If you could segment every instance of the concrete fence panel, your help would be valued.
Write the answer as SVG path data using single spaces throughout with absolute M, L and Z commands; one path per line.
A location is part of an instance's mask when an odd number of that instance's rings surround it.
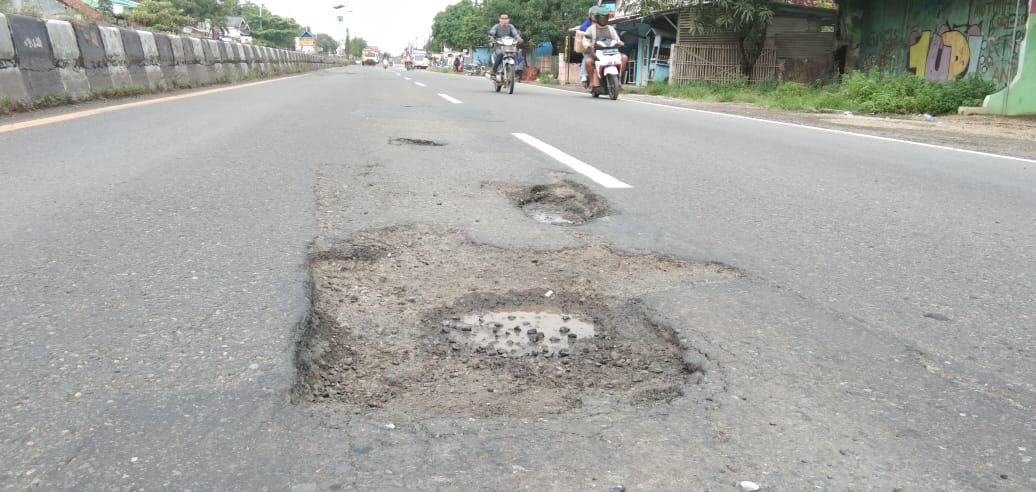
M 9 19 L 15 53 L 30 100 L 40 95 L 47 94 L 58 94 L 64 91 L 64 85 L 51 57 L 51 49 L 49 36 L 44 22 L 36 18 L 18 15 L 11 15 Z
M 203 40 L 209 49 L 207 56 L 212 62 L 214 81 L 218 81 L 223 80 L 226 76 L 223 65 L 223 54 L 218 41 L 214 40 Z
M 163 69 L 165 70 L 171 70 L 171 77 L 172 81 L 178 84 L 186 84 L 190 81 L 189 71 L 186 65 L 186 61 L 183 42 L 179 36 L 167 35 L 162 35 L 156 38 L 159 44 L 160 60 L 164 62 L 163 47 L 163 40 L 167 41 L 172 55 L 172 62 L 170 66 Z
M 250 73 L 250 68 L 243 44 L 237 43 L 231 43 L 230 45 L 231 49 L 235 54 L 242 77 L 246 77 Z
M 154 38 L 158 54 L 158 64 L 164 71 L 175 66 L 176 62 L 172 47 L 172 43 L 168 35 L 163 33 L 154 33 Z
M 259 60 L 260 68 L 263 73 L 271 73 L 269 53 L 266 47 L 256 47 L 258 60 Z
M 100 31 L 97 25 L 89 24 L 74 23 L 72 26 L 74 30 L 80 53 L 81 64 L 85 72 L 91 90 L 109 88 L 114 85 L 109 70 L 107 57 L 101 37 Z
M 91 89 L 86 72 L 81 63 L 79 49 L 74 28 L 70 22 L 58 20 L 47 20 L 46 26 L 50 39 L 54 64 L 57 68 L 64 88 L 63 92 L 76 97 L 81 97 L 89 95 Z
M 154 33 L 146 31 L 136 31 L 140 38 L 144 59 L 144 67 L 148 82 L 148 87 L 152 90 L 165 90 L 168 85 L 164 79 L 162 69 L 159 64 L 159 53 L 156 40 Z
M 121 32 L 118 28 L 104 26 L 100 26 L 98 29 L 104 52 L 108 74 L 111 80 L 111 85 L 117 88 L 126 87 L 133 84 L 128 67 L 127 59 L 122 39 Z
M 231 51 L 228 47 L 227 43 L 221 40 L 215 40 L 216 49 L 220 54 L 224 75 L 232 80 L 239 78 L 239 71 L 236 62 L 232 57 Z
M 193 53 L 193 62 L 188 67 L 192 83 L 204 85 L 211 84 L 215 79 L 213 68 L 206 59 L 206 50 L 207 44 L 200 39 L 196 38 L 184 38 L 185 48 L 185 53 L 189 52 Z
M 7 18 L 4 14 L 0 14 L 0 96 L 16 101 L 27 102 L 31 100 L 30 94 L 19 68 L 11 31 Z
M 132 84 L 140 87 L 147 88 L 151 86 L 145 69 L 145 58 L 140 36 L 135 30 L 120 28 L 120 36 L 122 40 L 126 60 L 126 64 L 131 78 Z

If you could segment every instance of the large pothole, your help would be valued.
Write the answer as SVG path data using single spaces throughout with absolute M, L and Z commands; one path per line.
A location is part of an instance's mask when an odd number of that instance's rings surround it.
M 605 200 L 581 184 L 571 181 L 565 180 L 557 183 L 538 185 L 506 191 L 511 200 L 531 218 L 539 222 L 554 225 L 579 225 L 609 215 L 611 212 Z
M 314 255 L 310 265 L 314 283 L 314 316 L 298 350 L 299 379 L 294 400 L 324 405 L 352 413 L 399 413 L 413 415 L 491 415 L 530 416 L 563 412 L 579 405 L 587 397 L 608 398 L 638 406 L 671 400 L 699 376 L 697 367 L 684 364 L 684 351 L 672 329 L 649 319 L 637 298 L 652 291 L 730 279 L 736 273 L 722 265 L 679 261 L 662 257 L 621 255 L 599 245 L 554 252 L 511 251 L 471 244 L 458 232 L 419 226 L 366 231 L 339 249 Z

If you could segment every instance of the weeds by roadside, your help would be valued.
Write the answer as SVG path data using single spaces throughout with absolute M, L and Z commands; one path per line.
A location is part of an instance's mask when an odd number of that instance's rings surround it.
M 559 81 L 548 74 L 544 73 L 540 73 L 537 79 L 537 82 L 548 85 L 557 85 L 561 83 Z
M 865 113 L 917 114 L 921 113 L 938 114 L 952 113 L 962 106 L 980 106 L 985 96 L 993 92 L 995 88 L 991 82 L 972 77 L 949 82 L 937 83 L 919 77 L 885 74 L 878 72 L 854 72 L 844 77 L 840 84 L 825 85 L 821 84 L 809 85 L 791 82 L 764 81 L 750 85 L 746 78 L 720 84 L 698 83 L 671 85 L 661 82 L 652 82 L 646 87 L 634 92 L 716 102 L 743 102 L 771 108 L 800 111 L 843 110 Z

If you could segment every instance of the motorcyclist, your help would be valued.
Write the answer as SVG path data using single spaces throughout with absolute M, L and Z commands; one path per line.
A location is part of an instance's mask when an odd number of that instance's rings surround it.
M 499 23 L 493 26 L 488 33 L 490 45 L 494 46 L 492 65 L 492 77 L 497 78 L 499 67 L 503 58 L 503 48 L 495 44 L 496 39 L 509 36 L 515 38 L 517 44 L 522 40 L 519 32 L 515 26 L 509 24 L 509 14 L 506 12 L 502 12 L 499 17 Z
M 577 51 L 581 51 L 583 45 L 585 33 L 593 23 L 593 18 L 597 7 L 596 5 L 590 7 L 588 11 L 588 18 L 579 26 L 575 36 L 575 46 Z M 580 63 L 580 80 L 585 89 L 589 84 L 588 79 L 588 75 L 585 63 Z
M 589 27 L 584 35 L 584 61 L 585 67 L 590 76 L 590 87 L 598 87 L 600 83 L 599 77 L 597 72 L 594 68 L 594 54 L 597 41 L 603 40 L 614 39 L 619 47 L 624 46 L 624 42 L 620 38 L 615 28 L 608 24 L 610 11 L 606 8 L 602 7 L 598 7 L 594 12 L 594 23 Z M 621 81 L 628 61 L 628 56 L 622 53 L 621 58 L 622 62 L 620 68 L 619 80 Z

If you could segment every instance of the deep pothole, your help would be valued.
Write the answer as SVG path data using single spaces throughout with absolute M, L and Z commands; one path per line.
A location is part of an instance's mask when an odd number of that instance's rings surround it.
M 680 346 L 674 328 L 651 320 L 637 297 L 655 290 L 728 280 L 737 273 L 719 264 L 686 262 L 663 257 L 621 255 L 599 245 L 554 252 L 511 251 L 473 244 L 454 231 L 418 226 L 366 231 L 340 248 L 315 254 L 310 263 L 314 286 L 312 323 L 304 335 L 297 354 L 299 377 L 294 396 L 295 402 L 320 405 L 355 414 L 396 413 L 420 416 L 440 415 L 527 416 L 560 413 L 579 406 L 585 398 L 607 399 L 634 405 L 650 405 L 675 399 L 700 376 L 699 367 L 685 363 L 685 352 L 694 348 Z
M 584 224 L 612 213 L 605 200 L 581 184 L 571 181 L 565 180 L 557 183 L 536 185 L 523 188 L 507 190 L 505 192 L 517 207 L 521 208 L 526 215 L 539 222 L 552 225 L 570 226 Z

